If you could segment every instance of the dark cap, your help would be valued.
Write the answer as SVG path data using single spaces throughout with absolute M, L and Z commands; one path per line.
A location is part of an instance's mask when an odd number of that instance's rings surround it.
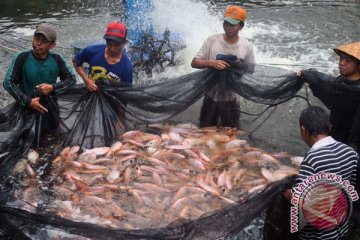
M 109 24 L 107 27 L 106 32 L 104 36 L 104 39 L 109 40 L 113 40 L 121 43 L 126 42 L 127 30 L 125 25 L 119 22 L 115 21 L 110 23 Z
M 51 42 L 54 41 L 55 43 L 57 36 L 55 29 L 50 25 L 46 24 L 39 24 L 41 25 L 37 26 L 36 31 L 35 30 L 34 34 L 40 34 L 44 35 L 47 40 Z

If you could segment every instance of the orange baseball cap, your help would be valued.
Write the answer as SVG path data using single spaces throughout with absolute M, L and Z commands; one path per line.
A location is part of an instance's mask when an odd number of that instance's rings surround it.
M 238 6 L 231 5 L 227 7 L 224 13 L 224 21 L 226 21 L 233 25 L 235 25 L 239 23 L 240 22 L 244 22 L 246 18 L 246 10 Z

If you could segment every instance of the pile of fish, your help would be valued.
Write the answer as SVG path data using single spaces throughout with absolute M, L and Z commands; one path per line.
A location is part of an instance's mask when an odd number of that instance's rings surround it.
M 81 151 L 78 146 L 65 147 L 51 163 L 50 174 L 46 181 L 47 185 L 42 184 L 32 164 L 40 157 L 33 151 L 29 152 L 27 161 L 20 161 L 14 170 L 15 173 L 26 172 L 25 182 L 27 187 L 24 191 L 15 193 L 15 197 L 38 209 L 40 204 L 45 212 L 52 212 L 62 217 L 76 221 L 98 224 L 108 227 L 134 229 L 163 227 L 179 219 L 196 219 L 205 214 L 232 204 L 236 204 L 261 191 L 270 183 L 297 173 L 301 158 L 290 156 L 285 152 L 271 154 L 257 148 L 249 146 L 247 142 L 241 138 L 242 132 L 233 128 L 199 128 L 190 124 L 171 125 L 153 124 L 148 126 L 160 133 L 154 134 L 138 131 L 127 131 L 110 147 L 102 147 Z M 44 192 L 49 193 L 45 201 Z

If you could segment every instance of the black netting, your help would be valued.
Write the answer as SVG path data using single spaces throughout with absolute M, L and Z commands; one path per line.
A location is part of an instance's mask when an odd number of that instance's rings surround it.
M 294 73 L 286 70 L 258 65 L 250 67 L 234 62 L 228 71 L 204 70 L 169 79 L 158 79 L 155 84 L 135 86 L 111 85 L 105 80 L 96 81 L 100 91 L 91 93 L 82 85 L 77 85 L 65 93 L 55 96 L 42 97 L 41 101 L 50 110 L 50 114 L 43 116 L 13 103 L 0 111 L 0 185 L 1 189 L 0 222 L 0 237 L 6 239 L 26 239 L 29 235 L 39 239 L 60 238 L 68 239 L 85 237 L 95 239 L 224 239 L 234 237 L 255 218 L 271 206 L 275 206 L 282 191 L 292 185 L 293 177 L 286 177 L 294 174 L 297 167 L 288 153 L 271 154 L 246 143 L 238 130 L 227 128 L 199 128 L 192 124 L 169 124 L 172 118 L 188 109 L 214 87 L 224 91 L 233 91 L 251 103 L 260 105 L 264 108 L 281 105 L 297 96 L 307 81 L 316 95 L 316 84 L 321 85 L 331 77 L 312 70 L 304 70 L 301 79 Z M 215 208 L 195 204 L 195 210 L 180 202 L 187 201 L 185 195 L 179 200 L 169 203 L 165 201 L 170 196 L 174 199 L 179 189 L 174 183 L 191 186 Z M 178 203 L 183 207 L 178 213 L 169 217 L 164 214 L 165 224 L 151 222 L 151 216 L 176 207 Z M 265 230 L 277 228 L 279 235 L 286 233 L 277 223 L 284 225 L 286 218 L 284 214 L 281 221 L 267 222 Z M 79 214 L 76 208 L 69 208 L 76 203 L 79 208 L 88 204 L 89 217 Z M 29 147 L 39 147 L 41 158 L 30 156 Z M 197 204 L 202 201 L 196 200 L 199 194 L 190 192 L 189 198 Z M 191 122 L 197 122 L 199 112 L 190 114 Z M 338 94 L 347 94 L 348 89 L 339 86 Z M 282 211 L 268 211 L 270 219 Z M 221 183 L 220 176 L 227 176 L 228 183 Z M 153 203 L 157 207 L 167 205 L 166 209 L 150 207 Z M 260 113 L 249 111 L 249 116 L 256 116 Z M 151 189 L 163 184 L 167 190 L 161 188 Z M 149 193 L 163 190 L 166 194 Z M 113 202 L 121 206 L 113 205 L 103 199 Z M 273 235 L 266 233 L 269 240 Z M 336 83 L 331 89 L 337 89 Z M 144 186 L 149 181 L 153 184 Z M 134 129 L 143 130 L 129 132 Z M 186 161 L 185 168 L 182 161 Z
M 228 207 L 222 209 L 211 213 L 194 221 L 184 220 L 178 220 L 163 228 L 130 230 L 106 228 L 94 224 L 75 222 L 51 214 L 33 213 L 16 208 L 5 206 L 0 206 L 1 211 L 8 220 L 4 220 L 6 223 L 3 235 L 13 239 L 17 236 L 21 236 L 22 232 L 11 225 L 10 221 L 20 222 L 24 222 L 31 225 L 34 229 L 40 229 L 46 227 L 46 229 L 56 231 L 61 231 L 94 239 L 218 239 L 236 235 L 240 230 L 246 226 L 267 207 L 272 200 L 284 190 L 290 187 L 294 179 L 290 177 L 268 186 L 264 191 L 250 198 L 246 201 L 236 205 Z
M 330 118 L 333 126 L 331 135 L 337 140 L 345 143 L 353 147 L 359 151 L 360 149 L 360 130 L 359 126 L 360 114 L 360 105 L 358 104 L 360 101 L 360 85 L 356 81 L 346 80 L 344 76 L 335 77 L 319 72 L 315 69 L 309 69 L 303 72 L 303 77 L 310 87 L 314 95 L 320 99 L 331 112 Z

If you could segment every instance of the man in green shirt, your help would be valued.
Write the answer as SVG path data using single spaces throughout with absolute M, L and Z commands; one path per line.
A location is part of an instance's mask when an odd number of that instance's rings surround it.
M 3 85 L 6 90 L 13 96 L 15 100 L 23 106 L 31 108 L 42 113 L 48 112 L 48 109 L 41 104 L 39 96 L 32 96 L 33 92 L 36 88 L 40 95 L 44 95 L 57 94 L 63 92 L 76 82 L 76 77 L 64 60 L 60 55 L 51 52 L 49 51 L 55 47 L 57 34 L 53 27 L 47 24 L 40 24 L 34 33 L 32 44 L 32 50 L 27 50 L 16 54 L 6 75 Z M 57 80 L 59 76 L 60 81 Z
M 27 50 L 17 53 L 14 57 L 11 65 L 8 70 L 3 83 L 4 88 L 12 95 L 19 105 L 32 112 L 37 112 L 41 113 L 38 123 L 39 129 L 57 130 L 58 126 L 59 112 L 55 95 L 62 93 L 68 89 L 76 82 L 76 78 L 73 72 L 63 58 L 59 55 L 49 51 L 55 47 L 57 34 L 54 28 L 47 24 L 40 24 L 34 33 L 31 50 Z M 47 97 L 51 96 L 51 101 Z

